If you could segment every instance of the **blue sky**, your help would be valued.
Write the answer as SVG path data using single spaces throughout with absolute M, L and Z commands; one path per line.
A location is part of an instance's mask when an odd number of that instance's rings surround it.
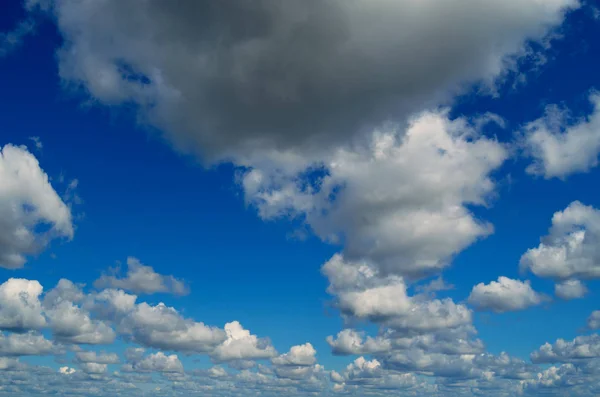
M 205 6 L 183 1 L 179 7 L 152 2 L 9 1 L 0 18 L 0 73 L 4 76 L 0 101 L 0 216 L 8 220 L 0 223 L 0 372 L 0 395 L 30 396 L 38 393 L 88 395 L 329 395 L 467 396 L 544 395 L 594 396 L 600 391 L 599 283 L 600 203 L 599 197 L 600 107 L 593 107 L 600 63 L 598 8 L 575 0 L 488 2 L 474 1 L 414 3 L 402 0 L 377 3 L 307 3 L 281 7 L 272 1 L 250 6 Z M 118 294 L 137 299 L 129 306 L 112 298 Z

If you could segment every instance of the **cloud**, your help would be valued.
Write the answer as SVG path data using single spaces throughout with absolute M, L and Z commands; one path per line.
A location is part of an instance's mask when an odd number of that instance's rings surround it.
M 545 116 L 526 125 L 525 130 L 525 145 L 534 162 L 526 168 L 528 173 L 542 176 L 547 179 L 555 177 L 562 179 L 576 173 L 587 172 L 598 165 L 598 156 L 600 152 L 600 94 L 594 94 L 589 98 L 594 108 L 593 112 L 586 118 L 569 125 L 566 112 L 554 106 L 548 107 Z
M 562 363 L 569 362 L 576 360 L 596 358 L 600 357 L 600 335 L 593 334 L 588 336 L 578 336 L 571 341 L 567 341 L 563 339 L 559 339 L 553 344 L 547 343 L 542 346 L 531 354 L 531 360 L 535 363 Z
M 343 315 L 360 319 L 366 319 L 391 328 L 405 332 L 415 332 L 419 333 L 428 332 L 444 328 L 454 328 L 471 323 L 471 311 L 463 305 L 457 304 L 450 299 L 423 299 L 419 296 L 411 297 L 407 295 L 405 281 L 397 276 L 385 276 L 379 273 L 375 267 L 366 262 L 353 262 L 345 260 L 340 254 L 336 254 L 322 266 L 322 273 L 331 281 L 327 291 L 336 298 L 336 302 Z
M 0 356 L 15 356 L 34 355 L 38 356 L 49 355 L 56 351 L 54 344 L 42 335 L 34 332 L 27 332 L 29 333 L 17 334 L 0 334 Z
M 489 310 L 500 313 L 502 312 L 522 310 L 532 306 L 538 305 L 544 301 L 545 297 L 532 289 L 530 285 L 530 281 L 525 281 L 515 280 L 501 276 L 497 281 L 493 281 L 488 284 L 480 283 L 474 286 L 467 301 L 478 310 Z
M 177 147 L 223 158 L 245 153 L 294 148 L 337 142 L 423 107 L 431 98 L 444 99 L 466 82 L 492 81 L 506 70 L 508 57 L 523 55 L 526 40 L 540 40 L 554 27 L 561 23 L 566 11 L 579 5 L 575 0 L 536 1 L 499 1 L 483 4 L 474 0 L 462 0 L 458 3 L 398 1 L 320 3 L 313 1 L 282 2 L 266 0 L 250 5 L 232 1 L 202 4 L 192 0 L 175 6 L 158 1 L 130 4 L 115 0 L 99 3 L 68 0 L 54 3 L 54 15 L 65 43 L 58 56 L 60 77 L 68 83 L 81 86 L 95 100 L 109 105 L 132 102 L 139 105 L 142 118 L 160 128 Z
M 31 35 L 35 30 L 35 23 L 30 19 L 25 19 L 27 20 L 20 21 L 14 29 L 8 32 L 4 32 L 0 33 L 0 59 L 6 56 L 19 47 L 22 43 L 26 36 Z
M 289 352 L 273 358 L 271 360 L 272 364 L 283 366 L 310 366 L 316 364 L 316 351 L 310 343 L 307 343 L 303 345 L 299 345 L 291 347 Z
M 588 290 L 586 286 L 582 282 L 578 280 L 566 280 L 556 284 L 555 287 L 555 294 L 560 298 L 567 300 L 581 298 L 587 294 Z
M 84 296 L 80 289 L 68 280 L 62 279 L 53 290 L 49 291 L 44 298 L 44 311 L 49 320 L 49 324 L 55 338 L 63 343 L 82 344 L 109 344 L 113 342 L 116 336 L 114 330 L 105 322 L 92 318 L 89 312 L 77 303 L 82 300 Z
M 184 318 L 173 308 L 160 303 L 154 306 L 143 302 L 138 304 L 129 312 L 125 313 L 123 317 L 116 319 L 118 332 L 123 336 L 144 346 L 160 349 L 190 353 L 206 353 L 211 351 L 226 339 L 226 335 L 224 331 L 215 327 L 208 326 L 203 323 Z
M 552 226 L 538 247 L 529 249 L 520 259 L 520 266 L 523 271 L 528 270 L 537 276 L 559 280 L 580 279 L 592 279 L 600 277 L 600 252 L 597 248 L 600 244 L 600 211 L 590 206 L 586 206 L 578 201 L 573 201 L 565 210 L 554 213 L 552 220 Z
M 66 375 L 71 375 L 76 372 L 76 370 L 67 366 L 64 366 L 59 368 L 59 373 Z
M 127 257 L 127 273 L 125 278 L 120 278 L 116 276 L 104 274 L 93 283 L 96 288 L 113 288 L 131 291 L 137 294 L 170 293 L 177 295 L 185 295 L 189 293 L 189 289 L 185 283 L 170 275 L 166 276 L 156 273 L 152 267 L 143 265 L 138 259 L 131 257 Z
M 325 241 L 344 243 L 344 256 L 350 260 L 367 260 L 383 272 L 411 278 L 437 273 L 448 266 L 454 256 L 480 238 L 486 237 L 494 231 L 492 225 L 476 218 L 468 209 L 467 205 L 486 206 L 496 187 L 490 174 L 502 164 L 508 155 L 503 145 L 482 135 L 468 119 L 449 119 L 447 110 L 421 113 L 413 117 L 406 129 L 396 126 L 389 126 L 370 135 L 365 145 L 340 148 L 319 162 L 314 172 L 307 164 L 294 171 L 287 170 L 280 163 L 270 164 L 255 168 L 243 175 L 242 183 L 247 201 L 257 207 L 262 218 L 271 218 L 286 215 L 304 217 L 307 224 Z
M 235 321 L 225 325 L 225 330 L 227 338 L 211 352 L 211 358 L 216 362 L 223 362 L 237 360 L 250 360 L 271 358 L 278 354 L 269 341 L 264 339 L 260 339 L 243 328 L 239 322 Z
M 71 212 L 69 208 L 55 191 L 49 182 L 48 177 L 40 167 L 37 159 L 23 147 L 19 147 L 8 144 L 0 149 L 0 267 L 12 269 L 23 267 L 26 261 L 26 256 L 37 253 L 47 245 L 52 239 L 61 237 L 71 239 L 74 233 Z
M 46 321 L 42 313 L 42 308 L 38 297 L 41 295 L 43 288 L 39 282 L 23 279 L 11 278 L 0 285 L 0 329 L 17 332 L 24 332 L 31 329 L 40 329 L 46 325 Z
M 600 310 L 596 310 L 591 313 L 587 321 L 587 327 L 594 330 L 599 329 L 600 329 Z
M 99 354 L 95 351 L 80 351 L 75 353 L 76 358 L 78 362 L 83 363 L 113 364 L 116 364 L 120 362 L 118 355 L 115 353 L 103 353 Z
M 142 372 L 183 372 L 184 370 L 183 366 L 177 355 L 166 355 L 160 351 L 142 358 L 141 359 L 130 364 L 131 367 L 127 369 Z
M 391 350 L 392 345 L 389 339 L 379 337 L 375 338 L 368 336 L 364 340 L 364 332 L 360 332 L 350 329 L 346 329 L 339 332 L 336 338 L 332 336 L 328 336 L 326 340 L 332 349 L 332 353 L 336 355 L 366 355 L 376 353 L 380 353 Z

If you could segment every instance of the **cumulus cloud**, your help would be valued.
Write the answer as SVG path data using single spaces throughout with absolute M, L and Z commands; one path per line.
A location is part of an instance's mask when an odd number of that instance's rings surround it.
M 37 253 L 46 246 L 48 242 L 55 238 L 64 238 L 71 239 L 74 234 L 71 211 L 51 185 L 47 175 L 41 168 L 37 159 L 23 147 L 19 147 L 8 144 L 0 149 L 0 267 L 12 269 L 23 267 L 27 256 Z
M 247 360 L 264 359 L 274 357 L 277 353 L 274 348 L 268 340 L 259 338 L 243 328 L 239 322 L 235 321 L 225 325 L 226 339 L 211 352 L 211 358 L 217 362 L 222 362 L 236 360 Z
M 588 328 L 596 330 L 596 329 L 600 329 L 600 310 L 596 310 L 598 311 L 593 311 L 590 315 L 587 320 L 587 324 Z
M 310 343 L 307 343 L 303 345 L 299 345 L 291 347 L 289 352 L 276 357 L 271 360 L 273 364 L 278 365 L 306 366 L 312 365 L 316 363 L 316 351 Z
M 531 306 L 537 305 L 544 301 L 544 296 L 533 290 L 528 280 L 526 281 L 515 280 L 501 276 L 497 281 L 493 281 L 488 284 L 480 283 L 474 286 L 468 299 L 469 304 L 473 305 L 477 310 L 489 310 L 497 312 L 502 312 L 522 310 Z
M 586 286 L 579 280 L 566 280 L 556 284 L 555 287 L 555 294 L 560 298 L 567 300 L 581 298 L 587 294 L 588 290 Z
M 550 230 L 548 235 L 544 237 L 538 247 L 529 249 L 520 259 L 521 270 L 528 270 L 538 276 L 559 280 L 580 279 L 592 279 L 600 277 L 600 232 L 600 211 L 590 206 L 586 206 L 578 201 L 573 201 L 565 210 L 554 213 Z
M 332 349 L 332 353 L 338 355 L 365 355 L 384 352 L 390 350 L 392 346 L 391 341 L 388 339 L 379 337 L 373 338 L 368 336 L 364 340 L 364 332 L 360 332 L 350 329 L 346 329 L 339 332 L 336 338 L 332 336 L 328 336 L 326 340 Z
M 23 332 L 32 329 L 39 329 L 46 325 L 46 321 L 42 313 L 42 308 L 39 299 L 43 289 L 42 285 L 37 281 L 22 279 L 11 278 L 0 285 L 0 329 L 18 332 Z
M 83 363 L 113 364 L 116 364 L 120 362 L 118 355 L 115 353 L 101 353 L 99 354 L 95 351 L 80 351 L 75 353 L 76 358 L 78 362 Z
M 547 108 L 545 116 L 526 125 L 525 130 L 525 141 L 527 149 L 534 161 L 527 169 L 528 173 L 542 176 L 547 179 L 555 177 L 563 179 L 574 173 L 586 172 L 598 165 L 598 156 L 600 152 L 600 95 L 596 93 L 590 96 L 590 100 L 594 107 L 593 111 L 589 116 L 570 125 L 568 124 L 566 112 L 554 106 Z
M 405 281 L 399 276 L 385 276 L 379 273 L 377 268 L 364 261 L 355 262 L 347 261 L 343 256 L 336 254 L 328 262 L 323 265 L 322 270 L 329 280 L 330 284 L 328 292 L 336 298 L 338 306 L 344 315 L 360 319 L 367 319 L 388 327 L 405 332 L 429 332 L 444 328 L 454 328 L 470 323 L 472 318 L 471 311 L 463 305 L 457 304 L 450 299 L 421 299 L 417 296 L 411 297 L 407 295 Z
M 486 138 L 466 119 L 449 120 L 446 111 L 423 112 L 412 119 L 406 129 L 396 126 L 389 126 L 369 136 L 367 144 L 338 149 L 319 163 L 322 175 L 316 172 L 317 183 L 307 181 L 305 167 L 295 172 L 281 171 L 273 172 L 271 165 L 256 167 L 243 176 L 242 184 L 248 201 L 257 207 L 263 219 L 289 214 L 303 216 L 310 227 L 324 240 L 344 243 L 344 256 L 350 260 L 366 260 L 377 266 L 382 272 L 413 278 L 438 272 L 448 266 L 453 256 L 477 240 L 491 234 L 494 227 L 478 219 L 467 209 L 467 205 L 486 205 L 496 186 L 489 174 L 501 165 L 508 155 L 506 149 L 494 139 Z
M 129 364 L 124 367 L 128 370 L 143 372 L 183 372 L 184 369 L 182 364 L 177 355 L 166 355 L 162 352 L 158 352 L 144 357 L 139 360 Z
M 122 289 L 127 291 L 131 291 L 137 294 L 170 293 L 177 295 L 185 295 L 189 293 L 189 289 L 184 282 L 171 275 L 167 276 L 156 273 L 152 267 L 143 265 L 137 258 L 131 257 L 127 257 L 127 272 L 126 277 L 120 278 L 114 275 L 105 274 L 93 283 L 96 288 L 109 288 Z
M 0 334 L 0 356 L 14 356 L 35 355 L 39 356 L 53 354 L 56 350 L 54 344 L 42 335 L 34 332 L 27 332 L 29 333 L 17 334 L 13 333 L 8 335 L 4 334 Z
M 100 320 L 92 318 L 91 314 L 84 308 L 80 306 L 79 302 L 83 299 L 84 295 L 80 289 L 68 280 L 62 279 L 53 290 L 49 291 L 44 298 L 44 311 L 49 320 L 49 324 L 56 339 L 64 343 L 81 344 L 111 344 L 117 336 L 111 326 Z
M 143 302 L 138 304 L 129 312 L 124 313 L 123 317 L 117 319 L 118 330 L 121 335 L 144 346 L 167 350 L 179 351 L 189 353 L 206 353 L 211 351 L 226 339 L 226 334 L 223 330 L 181 316 L 177 310 L 162 303 L 153 306 Z
M 578 5 L 575 0 L 536 1 L 496 1 L 483 4 L 474 0 L 465 0 L 451 5 L 443 1 L 417 2 L 412 1 L 350 2 L 323 3 L 311 1 L 282 2 L 266 0 L 250 5 L 230 0 L 209 5 L 187 0 L 177 6 L 158 1 L 130 4 L 115 0 L 98 3 L 68 0 L 55 3 L 54 14 L 65 44 L 59 53 L 60 76 L 67 82 L 80 85 L 95 99 L 106 104 L 133 102 L 139 105 L 143 118 L 161 129 L 178 147 L 220 157 L 235 156 L 243 152 L 305 146 L 312 143 L 338 141 L 423 106 L 430 98 L 443 99 L 465 82 L 491 81 L 506 69 L 506 56 L 523 54 L 525 40 L 539 40 L 562 21 L 565 11 Z
M 578 336 L 571 341 L 567 341 L 563 339 L 559 339 L 553 344 L 547 343 L 542 346 L 531 354 L 531 360 L 535 363 L 560 363 L 569 362 L 575 360 L 596 358 L 600 357 L 600 335 L 596 334 L 586 336 Z

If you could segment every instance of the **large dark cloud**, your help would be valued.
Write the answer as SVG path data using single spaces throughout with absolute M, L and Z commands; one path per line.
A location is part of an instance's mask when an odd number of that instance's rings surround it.
M 368 1 L 247 1 L 227 0 L 215 2 L 188 0 L 174 2 L 156 1 L 86 1 L 63 0 L 53 2 L 55 15 L 66 43 L 60 53 L 60 74 L 65 81 L 81 85 L 98 101 L 108 104 L 134 102 L 143 108 L 142 117 L 162 129 L 181 149 L 199 151 L 206 156 L 245 155 L 259 148 L 284 149 L 303 147 L 311 143 L 336 142 L 390 120 L 401 120 L 407 113 L 443 99 L 466 82 L 491 81 L 505 70 L 507 56 L 522 54 L 526 40 L 540 38 L 561 21 L 565 10 L 576 5 L 576 0 L 557 0 L 546 2 L 531 0 L 482 2 L 477 0 L 441 1 L 386 0 Z

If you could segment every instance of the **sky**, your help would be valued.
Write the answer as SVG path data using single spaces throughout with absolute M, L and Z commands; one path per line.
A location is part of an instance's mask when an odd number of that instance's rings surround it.
M 596 396 L 600 394 L 600 166 L 600 42 L 600 7 L 590 0 L 456 0 L 242 1 L 4 0 L 0 20 L 0 396 L 337 396 Z

